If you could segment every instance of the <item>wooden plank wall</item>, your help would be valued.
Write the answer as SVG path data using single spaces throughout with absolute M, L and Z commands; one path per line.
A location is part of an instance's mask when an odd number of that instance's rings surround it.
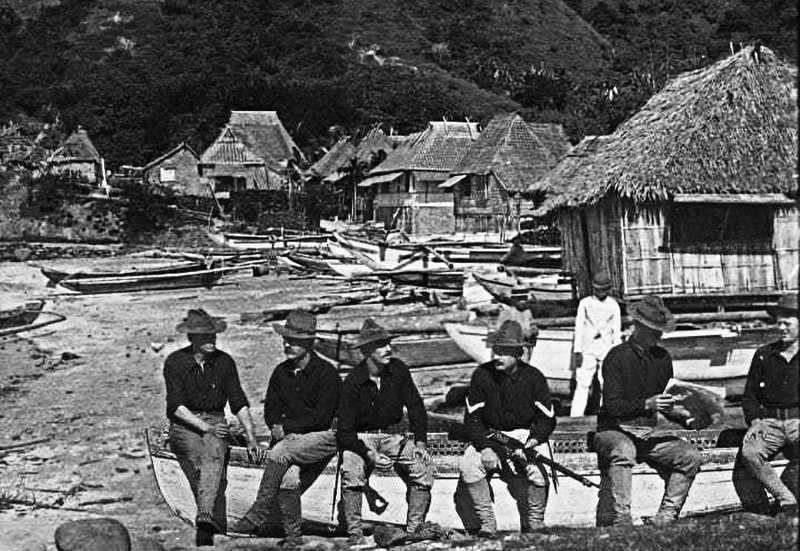
M 775 266 L 777 285 L 780 290 L 798 290 L 798 266 L 800 262 L 800 250 L 798 249 L 800 241 L 800 216 L 798 216 L 798 208 L 794 206 L 789 208 L 780 208 L 776 210 L 774 220 L 773 247 L 776 259 Z
M 620 217 L 623 258 L 622 267 L 624 271 L 624 294 L 669 293 L 673 292 L 673 280 L 670 256 L 663 247 L 666 243 L 666 216 L 662 207 L 654 206 L 640 206 L 626 204 Z
M 607 273 L 612 281 L 613 294 L 617 296 L 624 296 L 624 277 L 620 219 L 622 208 L 618 201 L 610 199 L 604 199 L 599 203 L 586 209 L 587 234 L 592 278 L 599 273 Z M 591 288 L 584 293 L 580 294 L 581 297 L 590 294 Z
M 559 211 L 557 217 L 557 224 L 561 235 L 562 247 L 562 263 L 565 270 L 573 274 L 579 296 L 585 296 L 591 292 L 591 279 L 589 267 L 589 260 L 585 253 L 582 219 L 580 209 L 573 208 Z

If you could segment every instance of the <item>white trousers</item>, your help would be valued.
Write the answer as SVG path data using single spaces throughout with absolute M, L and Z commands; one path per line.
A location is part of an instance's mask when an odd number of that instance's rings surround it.
M 579 417 L 584 415 L 594 376 L 597 374 L 601 392 L 603 384 L 601 367 L 604 357 L 585 353 L 582 356 L 582 362 L 580 367 L 576 369 L 575 375 L 576 385 L 570 409 L 570 417 Z

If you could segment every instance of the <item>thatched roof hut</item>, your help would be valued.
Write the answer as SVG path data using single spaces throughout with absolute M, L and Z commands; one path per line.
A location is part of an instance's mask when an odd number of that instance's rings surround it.
M 565 265 L 576 274 L 581 292 L 588 293 L 593 272 L 608 271 L 620 295 L 631 297 L 655 291 L 672 297 L 723 296 L 772 296 L 784 289 L 796 289 L 799 235 L 796 204 L 798 148 L 797 69 L 765 48 L 749 47 L 704 69 L 679 75 L 648 101 L 645 106 L 608 136 L 585 139 L 540 182 L 548 196 L 539 212 L 557 211 L 564 248 Z
M 342 174 L 342 170 L 350 165 L 355 155 L 356 148 L 350 141 L 349 137 L 343 137 L 338 141 L 318 160 L 309 168 L 309 174 L 324 181 L 336 181 L 340 179 Z
M 102 170 L 102 160 L 97 150 L 88 135 L 85 129 L 78 127 L 53 153 L 47 160 L 51 172 L 61 174 L 72 174 L 77 175 L 93 183 L 103 179 Z

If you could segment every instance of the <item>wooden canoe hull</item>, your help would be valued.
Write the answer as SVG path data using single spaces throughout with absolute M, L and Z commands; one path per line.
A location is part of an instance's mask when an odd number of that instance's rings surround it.
M 296 250 L 316 250 L 319 244 L 323 243 L 327 240 L 327 236 L 323 235 L 315 235 L 280 237 L 280 235 L 274 235 L 266 234 L 262 235 L 256 234 L 225 233 L 221 234 L 209 234 L 214 242 L 234 249 L 243 250 L 276 250 L 276 251 L 293 249 Z
M 735 350 L 728 354 L 725 362 L 717 363 L 717 350 L 701 343 L 715 342 L 720 335 L 727 339 L 733 339 L 725 330 L 698 330 L 667 333 L 662 339 L 662 344 L 673 356 L 674 377 L 684 380 L 725 387 L 727 396 L 742 395 L 750 361 L 744 361 L 748 355 L 752 358 L 752 350 Z M 574 333 L 573 329 L 554 329 L 541 329 L 533 350 L 530 363 L 538 368 L 549 379 L 569 379 L 572 375 L 572 346 Z M 477 362 L 482 363 L 491 360 L 491 351 L 486 345 L 486 338 L 489 330 L 486 326 L 452 323 L 444 323 L 445 329 L 456 344 Z M 693 339 L 699 342 L 700 346 L 694 348 L 690 345 Z
M 381 279 L 389 279 L 394 283 L 400 285 L 406 285 L 435 290 L 461 291 L 464 281 L 465 276 L 464 272 L 456 270 L 407 270 L 403 269 L 396 271 L 381 271 L 373 272 Z
M 445 335 L 432 335 L 424 336 L 401 336 L 392 340 L 392 353 L 405 362 L 409 368 L 439 365 L 459 364 L 468 363 L 473 361 L 451 338 Z M 323 355 L 332 360 L 337 364 L 341 363 L 347 366 L 357 365 L 364 358 L 358 350 L 350 348 L 353 336 L 342 335 L 342 336 L 324 334 L 318 336 L 314 347 Z
M 689 516 L 739 508 L 741 503 L 732 482 L 733 464 L 737 448 L 717 448 L 703 450 L 705 461 L 691 488 L 682 516 Z M 570 478 L 560 475 L 557 493 L 551 489 L 545 519 L 548 525 L 594 526 L 597 501 L 597 488 L 584 486 Z M 173 453 L 147 442 L 157 485 L 168 506 L 180 519 L 192 524 L 196 514 L 195 500 Z M 227 509 L 229 525 L 242 518 L 254 500 L 263 471 L 261 465 L 249 461 L 243 448 L 232 448 L 227 474 Z M 432 491 L 432 501 L 427 520 L 451 528 L 459 529 L 463 527 L 453 505 L 453 498 L 458 480 L 458 446 L 443 456 L 435 454 L 436 476 Z M 404 525 L 406 516 L 405 485 L 394 471 L 374 470 L 369 483 L 389 504 L 385 512 L 379 516 L 363 506 L 364 519 L 369 522 Z M 632 513 L 635 522 L 655 513 L 663 493 L 664 483 L 656 471 L 641 463 L 633 468 Z M 304 519 L 316 523 L 336 525 L 331 515 L 336 463 L 334 457 L 324 472 L 302 497 Z M 517 506 L 502 482 L 495 478 L 491 482 L 495 498 L 494 507 L 499 531 L 519 530 Z M 600 479 L 595 453 L 557 453 L 555 459 L 597 483 Z M 772 462 L 779 474 L 784 471 L 786 460 Z
M 498 276 L 490 277 L 484 274 L 473 274 L 476 281 L 482 286 L 498 301 L 508 304 L 513 297 L 526 295 L 531 292 L 539 302 L 569 302 L 574 300 L 574 291 L 571 284 L 560 281 L 558 274 L 549 274 L 528 278 L 519 284 L 515 278 Z
M 182 273 L 173 273 L 143 276 L 79 279 L 74 280 L 68 279 L 60 281 L 60 285 L 74 291 L 87 294 L 92 294 L 165 290 L 199 287 L 212 287 L 229 269 L 224 268 L 213 269 Z
M 67 278 L 71 280 L 82 279 L 110 278 L 119 277 L 133 277 L 164 274 L 192 272 L 205 269 L 206 265 L 202 262 L 183 262 L 163 266 L 118 272 L 65 272 L 54 268 L 42 267 L 41 272 L 52 284 L 56 284 Z
M 38 318 L 44 305 L 44 301 L 39 300 L 30 301 L 23 305 L 6 310 L 0 310 L 0 329 L 5 329 L 14 327 L 18 327 L 30 325 Z

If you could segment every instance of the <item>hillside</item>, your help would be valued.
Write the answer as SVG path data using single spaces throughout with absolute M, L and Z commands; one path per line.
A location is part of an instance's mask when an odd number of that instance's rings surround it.
M 334 124 L 349 128 L 380 121 L 402 133 L 420 127 L 426 120 L 439 118 L 485 120 L 498 111 L 524 108 L 509 90 L 512 79 L 535 71 L 538 81 L 566 79 L 578 81 L 607 64 L 605 40 L 560 0 L 521 0 L 497 5 L 475 0 L 413 0 L 397 5 L 371 0 L 287 1 L 279 2 L 245 1 L 191 2 L 183 0 L 72 0 L 41 9 L 37 16 L 18 22 L 5 41 L 0 76 L 8 93 L 0 111 L 50 116 L 57 110 L 67 127 L 82 124 L 111 164 L 144 162 L 184 138 L 201 147 L 213 138 L 230 109 L 277 109 L 301 147 L 314 147 Z

